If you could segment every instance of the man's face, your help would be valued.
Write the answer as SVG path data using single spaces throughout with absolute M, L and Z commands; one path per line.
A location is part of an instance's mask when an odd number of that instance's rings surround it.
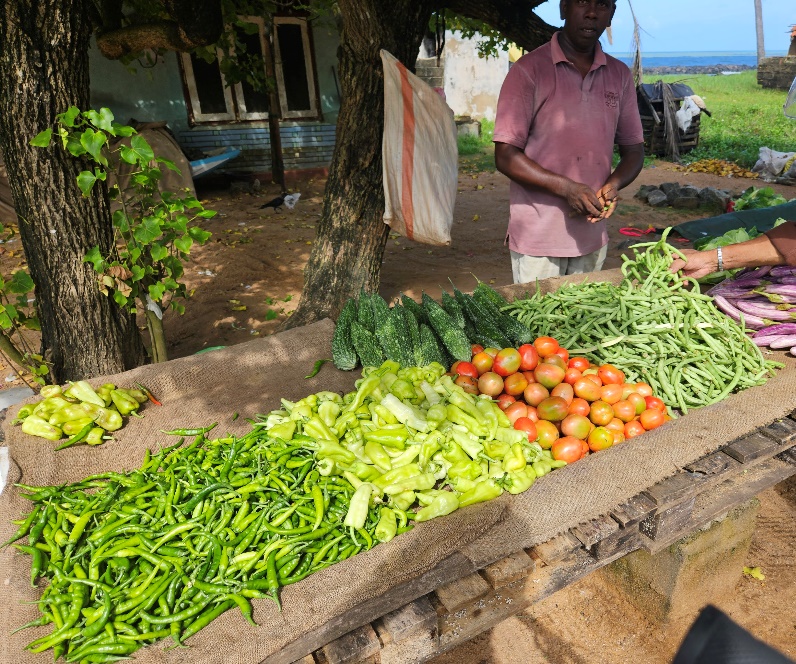
M 563 30 L 570 43 L 579 50 L 588 51 L 592 50 L 605 30 L 610 25 L 616 8 L 614 0 L 560 0 L 561 19 L 565 21 Z

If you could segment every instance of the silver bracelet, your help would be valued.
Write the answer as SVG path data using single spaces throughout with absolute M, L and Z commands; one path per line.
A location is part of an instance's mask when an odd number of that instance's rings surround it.
M 723 262 L 722 247 L 717 247 L 717 271 L 721 273 L 724 269 Z

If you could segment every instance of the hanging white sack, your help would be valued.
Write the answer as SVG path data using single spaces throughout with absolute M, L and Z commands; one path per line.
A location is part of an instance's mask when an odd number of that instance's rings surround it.
M 382 50 L 381 55 L 384 71 L 385 125 L 383 139 L 383 175 L 385 199 L 384 221 L 397 233 L 415 241 L 436 245 L 449 245 L 458 178 L 458 160 L 457 131 L 452 111 L 438 93 L 411 72 L 389 52 Z

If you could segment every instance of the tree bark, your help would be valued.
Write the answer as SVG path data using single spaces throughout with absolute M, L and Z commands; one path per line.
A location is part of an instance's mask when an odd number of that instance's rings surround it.
M 90 199 L 82 197 L 75 180 L 79 172 L 90 167 L 54 145 L 47 149 L 34 148 L 28 143 L 39 132 L 54 123 L 55 115 L 74 105 L 83 110 L 89 109 L 88 47 L 91 28 L 88 18 L 90 0 L 9 0 L 0 11 L 0 145 L 8 166 L 9 182 L 17 211 L 21 238 L 36 291 L 36 300 L 42 331 L 42 354 L 51 364 L 51 380 L 59 382 L 128 370 L 145 362 L 144 347 L 133 317 L 99 292 L 95 272 L 82 258 L 95 244 L 106 254 L 113 243 L 113 230 L 105 187 L 96 187 Z
M 389 228 L 383 221 L 384 204 L 381 150 L 384 118 L 383 79 L 380 50 L 385 49 L 413 70 L 421 42 L 431 16 L 433 1 L 426 0 L 339 0 L 343 24 L 338 55 L 342 102 L 337 124 L 337 139 L 327 181 L 322 212 L 315 241 L 305 273 L 304 288 L 299 306 L 283 327 L 297 327 L 325 317 L 335 317 L 347 299 L 363 288 L 370 292 L 378 290 L 380 268 Z
M 763 23 L 762 0 L 754 0 L 757 50 L 757 64 L 759 65 L 765 57 L 764 34 Z

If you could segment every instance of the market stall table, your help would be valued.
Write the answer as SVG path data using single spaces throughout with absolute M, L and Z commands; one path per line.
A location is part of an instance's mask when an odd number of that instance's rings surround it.
M 134 654 L 139 662 L 293 662 L 362 626 L 365 632 L 346 637 L 351 642 L 372 644 L 373 622 L 392 630 L 392 643 L 409 642 L 413 624 L 431 625 L 427 605 L 401 608 L 433 592 L 444 620 L 437 640 L 427 644 L 428 656 L 482 630 L 537 596 L 519 595 L 523 571 L 535 569 L 533 593 L 547 594 L 637 548 L 655 550 L 721 513 L 737 495 L 751 495 L 793 473 L 793 423 L 785 419 L 796 406 L 796 362 L 786 358 L 786 367 L 766 385 L 747 391 L 542 478 L 527 492 L 458 510 L 451 515 L 422 524 L 391 541 L 321 571 L 282 591 L 282 612 L 270 601 L 254 601 L 255 628 L 230 611 L 188 640 L 189 648 L 167 649 L 157 643 Z M 56 453 L 48 442 L 29 439 L 9 424 L 16 409 L 11 409 L 4 431 L 13 463 L 8 480 L 43 486 L 73 482 L 93 472 L 137 468 L 145 450 L 170 443 L 159 431 L 220 421 L 219 433 L 243 434 L 249 426 L 245 419 L 278 407 L 280 397 L 295 399 L 320 390 L 349 391 L 359 374 L 338 372 L 327 363 L 313 379 L 302 380 L 319 357 L 328 356 L 333 324 L 326 321 L 219 351 L 145 367 L 94 381 L 123 385 L 141 382 L 153 391 L 165 405 L 145 407 L 142 420 L 134 420 L 114 436 L 117 440 L 97 448 L 75 447 Z M 0 570 L 6 580 L 0 629 L 7 634 L 36 615 L 35 606 L 21 603 L 37 600 L 40 590 L 30 588 L 30 562 L 9 547 L 0 553 Z M 24 645 L 47 630 L 35 629 L 5 638 L 0 647 L 2 661 L 44 661 L 24 650 Z M 0 495 L 0 538 L 7 539 L 13 529 L 11 521 L 30 507 L 15 489 Z M 499 611 L 467 610 L 468 602 L 490 604 L 512 597 Z M 617 282 L 622 275 L 610 270 L 589 278 Z M 548 292 L 564 282 L 555 278 L 540 284 Z M 407 610 L 418 619 L 405 619 Z

